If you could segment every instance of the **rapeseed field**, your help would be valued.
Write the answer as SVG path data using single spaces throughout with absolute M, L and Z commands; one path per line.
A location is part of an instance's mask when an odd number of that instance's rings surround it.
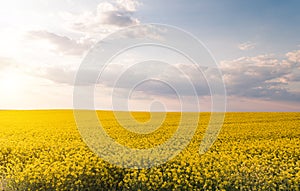
M 200 120 L 196 132 L 189 145 L 176 157 L 164 164 L 147 169 L 127 169 L 116 166 L 101 159 L 87 147 L 78 130 L 71 110 L 46 110 L 44 111 L 0 111 L 0 190 L 300 190 L 300 113 L 226 113 L 224 123 L 218 138 L 211 148 L 203 155 L 199 155 L 199 147 L 210 117 L 210 113 L 200 113 Z M 149 134 L 136 134 L 125 129 L 118 125 L 110 111 L 97 111 L 98 116 L 103 119 L 103 125 L 109 135 L 117 142 L 128 147 L 141 149 L 153 147 L 162 143 L 172 136 L 176 130 L 180 113 L 167 113 L 165 121 L 160 128 Z M 137 120 L 143 122 L 149 120 L 150 113 L 137 112 L 132 114 Z

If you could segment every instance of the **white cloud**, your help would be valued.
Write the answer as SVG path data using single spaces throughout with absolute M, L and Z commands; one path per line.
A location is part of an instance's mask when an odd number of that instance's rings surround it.
M 297 51 L 292 51 L 287 53 L 286 55 L 287 59 L 287 64 L 292 68 L 291 72 L 287 75 L 286 74 L 286 78 L 290 81 L 300 82 L 300 50 L 295 50 Z M 300 91 L 299 89 L 298 91 Z
M 137 7 L 141 4 L 136 0 L 123 0 L 111 1 L 107 0 L 98 4 L 97 9 L 93 11 L 87 11 L 80 14 L 76 14 L 68 12 L 64 12 L 62 15 L 63 18 L 68 21 L 70 28 L 75 31 L 85 33 L 83 34 L 95 36 L 93 35 L 106 34 L 110 33 L 121 27 L 124 27 L 138 24 L 141 22 L 133 14 L 137 11 Z
M 81 39 L 77 40 L 77 41 L 65 36 L 61 36 L 47 31 L 43 31 L 39 30 L 40 31 L 29 31 L 27 34 L 27 38 L 29 38 L 35 40 L 46 40 L 55 45 L 56 49 L 60 54 L 75 55 L 82 55 L 83 52 L 88 50 L 90 46 L 91 46 L 93 42 L 91 40 L 87 39 Z
M 164 27 L 162 27 L 151 25 L 141 25 L 137 28 L 127 28 L 126 31 L 122 31 L 121 33 L 117 34 L 119 37 L 119 38 L 123 37 L 124 38 L 145 38 L 155 40 L 161 41 L 160 42 L 165 40 L 165 36 L 167 31 Z
M 134 12 L 138 9 L 136 8 L 142 4 L 139 1 L 135 0 L 118 0 L 116 1 L 119 6 L 128 11 Z
M 267 100 L 299 101 L 300 97 L 300 88 L 291 87 L 291 84 L 300 82 L 300 75 L 299 62 L 295 63 L 293 58 L 298 51 L 293 51 L 286 54 L 286 58 L 280 59 L 275 55 L 262 55 L 251 57 L 242 57 L 234 60 L 222 61 L 220 65 L 226 85 L 228 96 L 244 97 Z M 199 96 L 205 96 L 210 95 L 209 88 L 206 80 L 214 81 L 213 73 L 202 67 L 203 76 L 195 67 L 187 63 L 181 63 L 169 65 L 152 64 L 148 63 L 128 70 L 127 64 L 123 62 L 108 65 L 101 77 L 100 81 L 96 82 L 108 88 L 127 89 L 132 88 L 132 84 L 139 82 L 148 77 L 157 76 L 154 78 L 164 81 L 168 81 L 182 93 L 180 95 L 188 96 L 193 94 L 188 87 L 189 80 L 192 82 Z M 61 83 L 73 85 L 73 81 L 77 70 L 71 70 L 67 68 L 48 68 L 40 75 L 57 83 Z M 170 97 L 174 96 L 175 92 L 164 84 L 153 81 L 149 81 L 136 89 L 144 95 L 156 95 Z M 93 83 L 90 78 L 93 71 L 86 71 L 87 75 L 84 84 L 89 84 Z M 118 84 L 115 83 L 119 80 Z
M 221 68 L 223 72 L 228 94 L 230 95 L 246 97 L 251 98 L 255 98 L 275 100 L 298 101 L 300 100 L 300 96 L 290 89 L 290 84 L 294 81 L 300 79 L 295 77 L 295 71 L 299 71 L 299 67 L 295 64 L 293 64 L 288 56 L 284 59 L 279 59 L 274 55 L 260 55 L 253 57 L 244 57 L 233 60 L 221 62 Z M 285 54 L 288 55 L 294 54 L 293 52 Z
M 238 47 L 239 49 L 244 51 L 245 50 L 250 50 L 255 48 L 256 47 L 256 43 L 255 43 L 248 41 L 249 42 L 245 42 L 238 45 Z
M 286 55 L 286 56 L 290 62 L 297 63 L 300 65 L 300 50 L 295 50 L 297 51 L 288 52 Z
M 300 96 L 300 88 L 296 86 L 292 89 L 290 84 L 300 82 L 299 73 L 299 63 L 289 57 L 294 58 L 294 54 L 299 51 L 290 51 L 284 59 L 279 59 L 274 55 L 262 55 L 251 57 L 244 57 L 233 60 L 225 61 L 221 62 L 220 67 L 223 72 L 230 103 L 233 109 L 243 108 L 236 104 L 243 104 L 236 100 L 247 100 L 244 104 L 251 103 L 253 107 L 242 106 L 246 110 L 262 110 L 266 107 L 270 110 L 280 106 L 280 104 L 272 104 L 268 101 L 280 102 L 283 106 L 288 102 L 293 101 L 298 104 Z M 132 83 L 140 80 L 145 75 L 156 73 L 160 73 L 159 79 L 171 81 L 176 88 L 182 92 L 186 91 L 186 96 L 191 95 L 188 89 L 186 90 L 186 76 L 182 75 L 176 71 L 176 68 L 184 72 L 194 84 L 198 94 L 202 97 L 209 96 L 209 91 L 204 76 L 199 76 L 199 73 L 191 65 L 183 63 L 173 64 L 174 68 L 170 66 L 166 67 L 158 67 L 151 68 L 141 66 L 144 70 L 135 70 L 134 68 L 126 74 L 124 79 L 121 79 L 120 84 L 113 84 L 119 76 L 126 68 L 126 64 L 122 63 L 116 63 L 108 66 L 104 75 L 97 86 L 102 88 L 97 88 L 102 96 L 100 101 L 108 99 L 111 95 L 112 88 L 116 88 L 120 95 L 117 99 L 123 100 L 122 92 L 126 92 Z M 30 74 L 36 77 L 46 79 L 48 84 L 47 86 L 55 91 L 56 87 L 70 87 L 74 85 L 74 80 L 76 73 L 76 69 L 57 65 L 49 67 L 33 68 Z M 159 97 L 163 99 L 176 101 L 175 92 L 167 87 L 163 84 L 152 81 L 143 84 L 135 89 L 136 94 L 131 101 L 133 103 L 149 103 L 149 100 L 153 100 Z M 15 67 L 16 63 L 12 60 L 8 58 L 0 58 L 0 68 Z M 88 74 L 85 82 L 87 85 L 92 83 Z M 205 77 L 210 78 L 209 72 L 202 68 L 205 73 Z M 294 108 L 287 105 L 281 109 L 293 109 Z M 22 66 L 18 64 L 18 69 L 22 70 Z M 104 107 L 109 109 L 108 102 Z M 105 88 L 106 95 L 102 95 Z M 55 100 L 53 96 L 48 98 Z M 266 104 L 261 107 L 260 104 Z

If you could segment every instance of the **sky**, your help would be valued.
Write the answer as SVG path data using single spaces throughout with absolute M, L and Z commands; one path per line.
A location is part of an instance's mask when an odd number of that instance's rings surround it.
M 200 0 L 150 0 L 39 0 L 12 0 L 1 3 L 0 11 L 0 109 L 70 109 L 74 107 L 73 103 L 74 81 L 79 68 L 91 49 L 100 41 L 121 30 L 133 26 L 142 26 L 148 23 L 157 23 L 176 27 L 190 33 L 205 45 L 215 60 L 218 68 L 221 72 L 226 91 L 226 111 L 300 111 L 300 2 L 296 0 L 281 1 L 277 0 L 229 0 L 225 1 L 217 0 L 208 1 Z M 139 110 L 164 110 L 176 111 L 182 109 L 180 101 L 173 87 L 179 87 L 181 96 L 188 100 L 192 100 L 186 83 L 187 79 L 192 81 L 196 90 L 198 103 L 202 112 L 211 110 L 211 92 L 205 81 L 212 80 L 212 75 L 206 69 L 202 75 L 194 71 L 192 62 L 173 51 L 157 47 L 140 47 L 126 51 L 112 61 L 101 77 L 94 85 L 94 105 L 96 109 Z M 167 39 L 167 33 L 154 34 L 146 30 L 138 35 L 153 38 Z M 152 76 L 156 76 L 155 80 L 145 82 L 133 88 L 132 84 L 138 83 L 143 79 L 139 76 Z M 189 102 L 184 110 L 195 110 L 195 103 Z M 175 39 L 183 44 L 188 42 L 183 39 Z M 132 63 L 144 63 L 139 66 L 133 67 Z M 177 70 L 186 73 L 184 78 Z M 127 96 L 131 90 L 131 97 Z

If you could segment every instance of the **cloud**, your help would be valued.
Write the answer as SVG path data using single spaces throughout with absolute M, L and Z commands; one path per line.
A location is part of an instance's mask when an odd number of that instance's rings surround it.
M 61 17 L 67 22 L 68 29 L 74 32 L 79 33 L 87 38 L 91 39 L 95 42 L 106 37 L 110 34 L 114 33 L 114 37 L 123 38 L 144 38 L 146 37 L 150 39 L 159 40 L 164 40 L 163 35 L 165 35 L 166 31 L 163 27 L 159 27 L 152 25 L 141 25 L 137 28 L 127 28 L 126 31 L 122 31 L 117 34 L 113 32 L 115 32 L 122 28 L 137 25 L 141 23 L 139 19 L 135 17 L 135 13 L 137 12 L 138 8 L 141 4 L 138 0 L 118 0 L 114 1 L 106 0 L 98 4 L 96 10 L 90 11 L 86 11 L 79 14 L 74 13 L 66 12 L 61 13 Z
M 101 13 L 102 15 L 102 19 L 101 24 L 115 25 L 121 27 L 127 26 L 134 25 L 139 23 L 139 20 L 133 17 L 132 16 L 133 11 L 129 11 L 125 9 L 118 9 L 120 10 L 115 10 L 103 12 Z
M 96 11 L 88 11 L 78 15 L 72 13 L 66 12 L 62 14 L 63 18 L 69 21 L 70 28 L 76 31 L 86 33 L 86 34 L 109 33 L 121 27 L 124 27 L 138 24 L 141 22 L 133 14 L 137 11 L 137 7 L 141 4 L 136 0 L 123 0 L 111 1 L 107 0 L 98 4 Z
M 43 77 L 49 80 L 59 84 L 66 84 L 71 85 L 74 83 L 74 79 L 76 72 L 75 74 L 75 70 L 65 68 L 59 67 L 61 68 L 55 67 L 47 67 L 49 68 L 45 68 L 38 71 L 37 74 L 38 76 Z
M 165 40 L 165 36 L 168 30 L 163 27 L 152 25 L 139 25 L 139 27 L 135 28 L 136 27 L 130 28 L 128 28 L 124 31 L 122 31 L 116 35 L 119 38 L 124 38 L 128 39 L 133 38 L 137 39 L 140 38 L 145 39 L 145 38 L 153 40 L 163 41 Z
M 288 61 L 295 63 L 300 64 L 300 50 L 295 50 L 297 51 L 288 52 L 286 55 L 287 59 L 288 59 Z
M 299 71 L 297 64 L 293 64 L 288 56 L 284 59 L 277 59 L 275 55 L 261 55 L 253 57 L 244 57 L 229 61 L 225 61 L 221 62 L 221 69 L 224 75 L 224 79 L 226 84 L 227 90 L 228 95 L 238 96 L 252 98 L 256 98 L 272 100 L 300 101 L 300 95 L 290 90 L 290 83 L 300 80 L 293 77 L 294 71 Z M 285 55 L 290 55 L 291 52 Z
M 83 38 L 77 41 L 68 37 L 64 36 L 57 35 L 57 34 L 46 31 L 40 30 L 36 31 L 29 31 L 27 34 L 27 38 L 28 38 L 36 40 L 48 40 L 48 41 L 56 46 L 56 50 L 60 53 L 68 55 L 82 55 L 83 52 L 88 50 L 92 44 L 93 43 L 91 40 L 87 39 L 83 39 Z
M 287 53 L 286 55 L 287 59 L 287 64 L 292 68 L 291 72 L 287 75 L 286 76 L 286 77 L 288 80 L 297 82 L 300 81 L 300 50 L 295 50 L 297 51 L 292 51 Z
M 127 91 L 133 89 L 143 95 L 162 96 L 168 97 L 170 98 L 176 96 L 176 92 L 182 96 L 189 96 L 197 94 L 200 95 L 209 95 L 210 93 L 205 77 L 193 66 L 184 63 L 160 65 L 160 63 L 155 63 L 154 61 L 151 63 L 149 62 L 136 65 L 128 68 L 128 64 L 120 63 L 109 64 L 101 74 L 99 78 L 95 83 L 93 76 L 98 76 L 97 69 L 90 68 L 82 71 L 85 75 L 81 77 L 80 82 L 75 85 L 88 86 L 95 84 L 110 89 L 114 89 L 120 93 L 120 96 L 125 96 Z M 46 67 L 35 70 L 37 76 L 42 77 L 58 84 L 65 84 L 73 86 L 77 71 L 73 68 L 62 67 L 56 66 L 58 67 Z M 137 86 L 134 87 L 138 82 L 144 82 Z
M 250 57 L 242 57 L 237 59 L 224 61 L 220 62 L 220 68 L 223 74 L 228 96 L 235 97 L 242 97 L 252 99 L 288 101 L 300 101 L 300 87 L 295 87 L 295 83 L 300 83 L 300 75 L 299 50 L 288 52 L 284 58 L 280 58 L 272 54 L 261 55 Z M 199 96 L 210 96 L 210 91 L 207 80 L 214 83 L 221 82 L 214 79 L 214 74 L 212 70 L 208 68 L 201 68 L 203 75 L 193 66 L 186 63 L 169 64 L 165 65 L 153 62 L 153 63 L 148 62 L 143 65 L 128 68 L 127 64 L 136 63 L 132 60 L 128 63 L 124 62 L 110 64 L 106 67 L 97 83 L 106 88 L 116 88 L 120 92 L 125 92 L 129 89 L 132 89 L 134 84 L 150 78 L 155 80 L 150 80 L 136 87 L 136 91 L 139 91 L 143 95 L 155 95 L 169 97 L 174 97 L 175 93 L 169 85 L 158 81 L 163 81 L 176 88 L 181 95 L 188 96 L 195 94 L 189 87 L 191 82 Z M 40 75 L 57 83 L 61 83 L 73 85 L 76 73 L 76 69 L 63 68 L 48 68 Z M 95 72 L 92 67 L 88 70 L 84 71 L 86 74 L 80 85 L 90 85 L 94 83 L 91 77 Z
M 256 47 L 256 43 L 255 43 L 248 41 L 249 42 L 242 43 L 238 45 L 238 47 L 239 49 L 244 51 L 245 50 L 250 50 L 255 48 Z
M 205 78 L 199 70 L 195 66 L 183 63 L 173 64 L 163 64 L 159 62 L 153 61 L 148 61 L 143 63 L 142 63 L 129 67 L 123 64 L 114 64 L 108 65 L 102 73 L 99 79 L 98 83 L 110 88 L 117 88 L 121 92 L 123 92 L 119 89 L 127 90 L 135 89 L 135 91 L 138 91 L 143 94 L 147 95 L 151 95 L 172 97 L 178 94 L 182 96 L 188 96 L 197 94 L 200 95 L 208 95 L 210 92 Z M 134 87 L 137 83 L 141 83 L 138 86 Z M 86 70 L 87 76 L 90 73 Z
M 120 27 L 128 26 L 138 24 L 140 21 L 136 18 L 133 17 L 134 12 L 136 12 L 137 8 L 140 4 L 138 1 L 134 0 L 118 0 L 114 2 L 107 2 L 109 1 L 99 3 L 97 9 L 96 17 L 100 23 L 98 24 L 103 24 L 119 26 Z

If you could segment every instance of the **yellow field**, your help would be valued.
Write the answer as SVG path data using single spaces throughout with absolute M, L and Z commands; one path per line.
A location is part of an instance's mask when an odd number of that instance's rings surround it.
M 199 146 L 209 119 L 209 113 L 201 113 L 199 126 L 195 135 L 186 149 L 166 164 L 148 169 L 137 170 L 131 169 L 122 169 L 104 161 L 91 152 L 81 138 L 76 126 L 72 111 L 0 111 L 0 190 L 119 190 L 245 190 L 300 190 L 300 113 L 226 113 L 224 125 L 217 140 L 207 153 L 199 155 Z M 148 135 L 138 135 L 127 131 L 121 128 L 116 123 L 111 112 L 97 112 L 100 118 L 106 119 L 105 125 L 107 133 L 118 142 L 131 148 L 149 148 L 160 144 L 167 140 L 176 130 L 178 122 L 179 113 L 168 113 L 166 120 L 161 128 Z M 149 113 L 134 113 L 135 118 L 143 122 L 149 120 Z

